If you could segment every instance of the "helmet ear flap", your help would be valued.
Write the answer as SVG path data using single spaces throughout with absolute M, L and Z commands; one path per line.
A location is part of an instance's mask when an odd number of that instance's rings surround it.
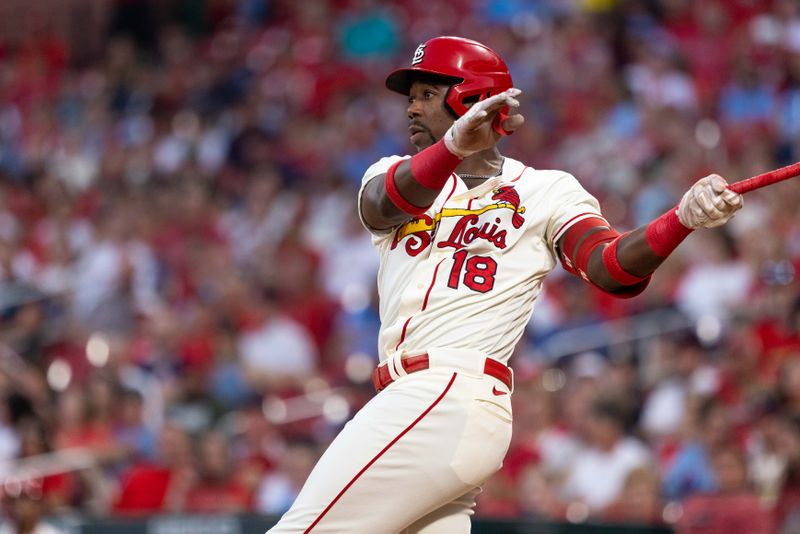
M 465 114 L 471 105 L 490 97 L 493 94 L 491 89 L 469 89 L 460 84 L 455 84 L 449 88 L 445 98 L 445 103 L 448 110 L 457 118 Z
M 444 107 L 453 118 L 456 121 L 460 116 L 453 108 L 450 103 L 451 94 L 453 90 L 453 86 L 451 84 L 448 88 L 443 101 Z

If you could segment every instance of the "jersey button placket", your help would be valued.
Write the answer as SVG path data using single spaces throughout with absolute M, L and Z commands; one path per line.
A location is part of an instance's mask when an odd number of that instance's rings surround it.
M 421 306 L 428 287 L 432 279 L 436 264 L 439 260 L 431 255 L 418 265 L 414 272 L 414 278 L 406 287 L 401 297 L 399 312 L 400 318 L 407 317 L 419 312 Z

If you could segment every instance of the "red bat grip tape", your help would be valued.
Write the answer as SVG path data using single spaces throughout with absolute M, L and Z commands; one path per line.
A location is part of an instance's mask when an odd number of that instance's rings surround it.
M 729 189 L 739 194 L 743 194 L 768 185 L 775 183 L 800 175 L 800 161 L 793 164 L 761 174 L 752 177 L 733 184 L 729 185 Z

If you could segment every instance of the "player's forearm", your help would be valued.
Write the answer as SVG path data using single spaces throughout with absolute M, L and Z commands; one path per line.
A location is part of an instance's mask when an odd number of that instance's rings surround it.
M 648 278 L 692 231 L 680 222 L 674 208 L 649 223 L 633 231 L 625 233 L 608 242 L 598 246 L 592 252 L 587 270 L 590 280 L 601 288 L 611 292 L 617 291 L 623 288 L 646 282 Z
M 634 231 L 622 236 L 617 246 L 616 255 L 621 267 L 626 271 L 637 276 L 646 276 L 652 273 L 683 241 L 695 229 L 682 223 L 674 207 L 654 220 Z
M 594 284 L 609 292 L 624 293 L 629 296 L 633 293 L 631 289 L 643 290 L 650 276 L 659 266 L 695 228 L 714 228 L 726 223 L 742 206 L 742 196 L 727 188 L 727 182 L 721 177 L 713 174 L 699 180 L 684 194 L 679 205 L 637 230 L 620 235 L 605 237 L 600 241 L 591 243 L 594 249 L 573 256 L 584 259 L 577 261 L 577 272 L 582 273 Z M 568 241 L 575 242 L 575 236 L 571 236 Z
M 615 251 L 619 269 L 635 278 L 643 280 L 650 276 L 663 262 L 667 256 L 661 256 L 655 253 L 646 239 L 646 225 L 620 237 Z M 593 251 L 589 261 L 588 270 L 588 276 L 593 283 L 603 289 L 610 292 L 617 291 L 631 284 L 622 283 L 619 276 L 614 276 L 609 265 L 609 256 L 612 251 L 606 249 L 612 246 L 608 243 L 598 247 Z
M 661 264 L 666 258 L 666 256 L 660 256 L 654 252 L 646 237 L 647 226 L 643 226 L 622 237 L 617 247 L 617 257 L 621 267 L 626 271 L 635 276 L 644 277 L 653 273 Z

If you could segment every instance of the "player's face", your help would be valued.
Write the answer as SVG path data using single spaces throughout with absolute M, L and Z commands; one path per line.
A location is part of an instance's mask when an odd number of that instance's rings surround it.
M 444 103 L 449 86 L 422 82 L 416 82 L 411 86 L 408 103 L 407 114 L 409 121 L 409 126 L 408 130 L 411 142 L 419 151 L 433 144 L 441 138 L 454 121 L 453 117 L 446 109 Z

